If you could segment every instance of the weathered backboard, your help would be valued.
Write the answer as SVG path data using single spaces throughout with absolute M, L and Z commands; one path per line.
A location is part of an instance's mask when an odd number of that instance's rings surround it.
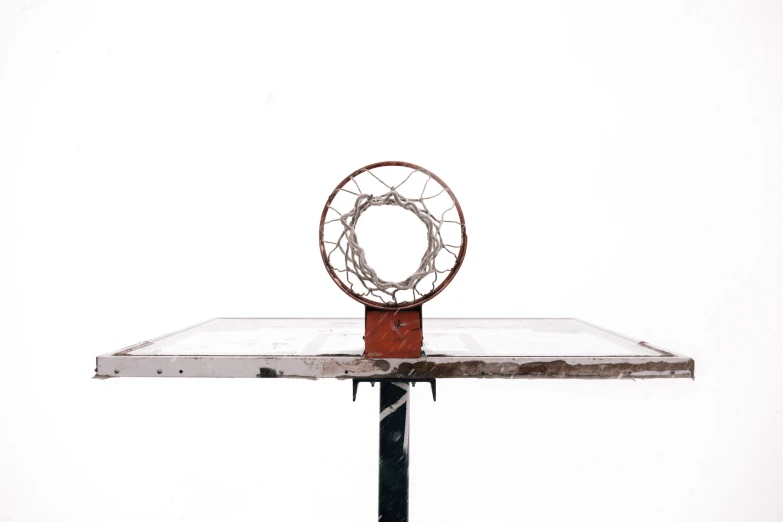
M 423 319 L 423 357 L 415 359 L 371 359 L 362 357 L 364 348 L 364 319 L 297 319 L 219 318 L 97 357 L 96 373 L 103 377 L 187 377 L 370 378 L 427 379 L 440 378 L 694 378 L 694 360 L 574 319 Z

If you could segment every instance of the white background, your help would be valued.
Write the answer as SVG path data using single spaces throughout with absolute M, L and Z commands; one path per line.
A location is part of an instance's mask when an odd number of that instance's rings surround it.
M 359 166 L 388 159 L 411 161 L 436 172 L 454 189 L 465 211 L 470 243 L 463 270 L 446 291 L 424 308 L 427 316 L 575 316 L 696 358 L 696 381 L 443 381 L 435 405 L 423 386 L 413 392 L 411 520 L 775 521 L 783 519 L 782 304 L 783 88 L 783 10 L 778 2 L 558 2 L 525 3 L 333 2 L 5 1 L 0 9 L 0 521 L 375 520 L 377 477 L 377 387 L 363 389 L 353 404 L 348 381 L 91 379 L 95 356 L 215 316 L 359 316 L 363 309 L 337 289 L 323 270 L 316 243 L 320 208 L 336 183 Z

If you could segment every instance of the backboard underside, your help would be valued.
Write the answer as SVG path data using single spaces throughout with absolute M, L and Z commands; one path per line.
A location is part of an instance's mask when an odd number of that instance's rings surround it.
M 575 319 L 424 319 L 423 324 L 423 357 L 415 359 L 370 359 L 362 357 L 364 348 L 364 321 L 360 319 L 291 319 L 219 318 L 98 357 L 96 372 L 99 377 L 245 377 L 369 379 L 377 378 L 418 379 L 449 378 L 694 378 L 694 363 L 691 358 L 680 356 Z

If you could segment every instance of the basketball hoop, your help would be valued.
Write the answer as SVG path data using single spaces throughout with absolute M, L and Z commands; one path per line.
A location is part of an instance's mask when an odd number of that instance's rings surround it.
M 356 171 L 344 179 L 331 194 L 323 209 L 320 225 L 320 249 L 323 261 L 331 277 L 340 288 L 354 299 L 372 308 L 389 309 L 404 309 L 416 307 L 434 297 L 448 285 L 456 274 L 465 256 L 467 241 L 464 217 L 458 201 L 447 185 L 433 173 L 419 166 L 405 162 L 390 161 L 371 164 Z M 365 250 L 360 244 L 356 229 L 359 219 L 369 208 L 382 206 L 395 206 L 410 212 L 423 223 L 426 230 L 427 247 L 416 270 L 409 276 L 399 281 L 386 280 L 368 263 Z

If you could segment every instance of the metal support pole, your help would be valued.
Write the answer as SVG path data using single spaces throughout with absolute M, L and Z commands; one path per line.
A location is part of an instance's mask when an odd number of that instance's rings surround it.
M 408 522 L 409 475 L 409 459 L 410 383 L 380 380 L 380 428 L 378 520 L 382 522 Z

